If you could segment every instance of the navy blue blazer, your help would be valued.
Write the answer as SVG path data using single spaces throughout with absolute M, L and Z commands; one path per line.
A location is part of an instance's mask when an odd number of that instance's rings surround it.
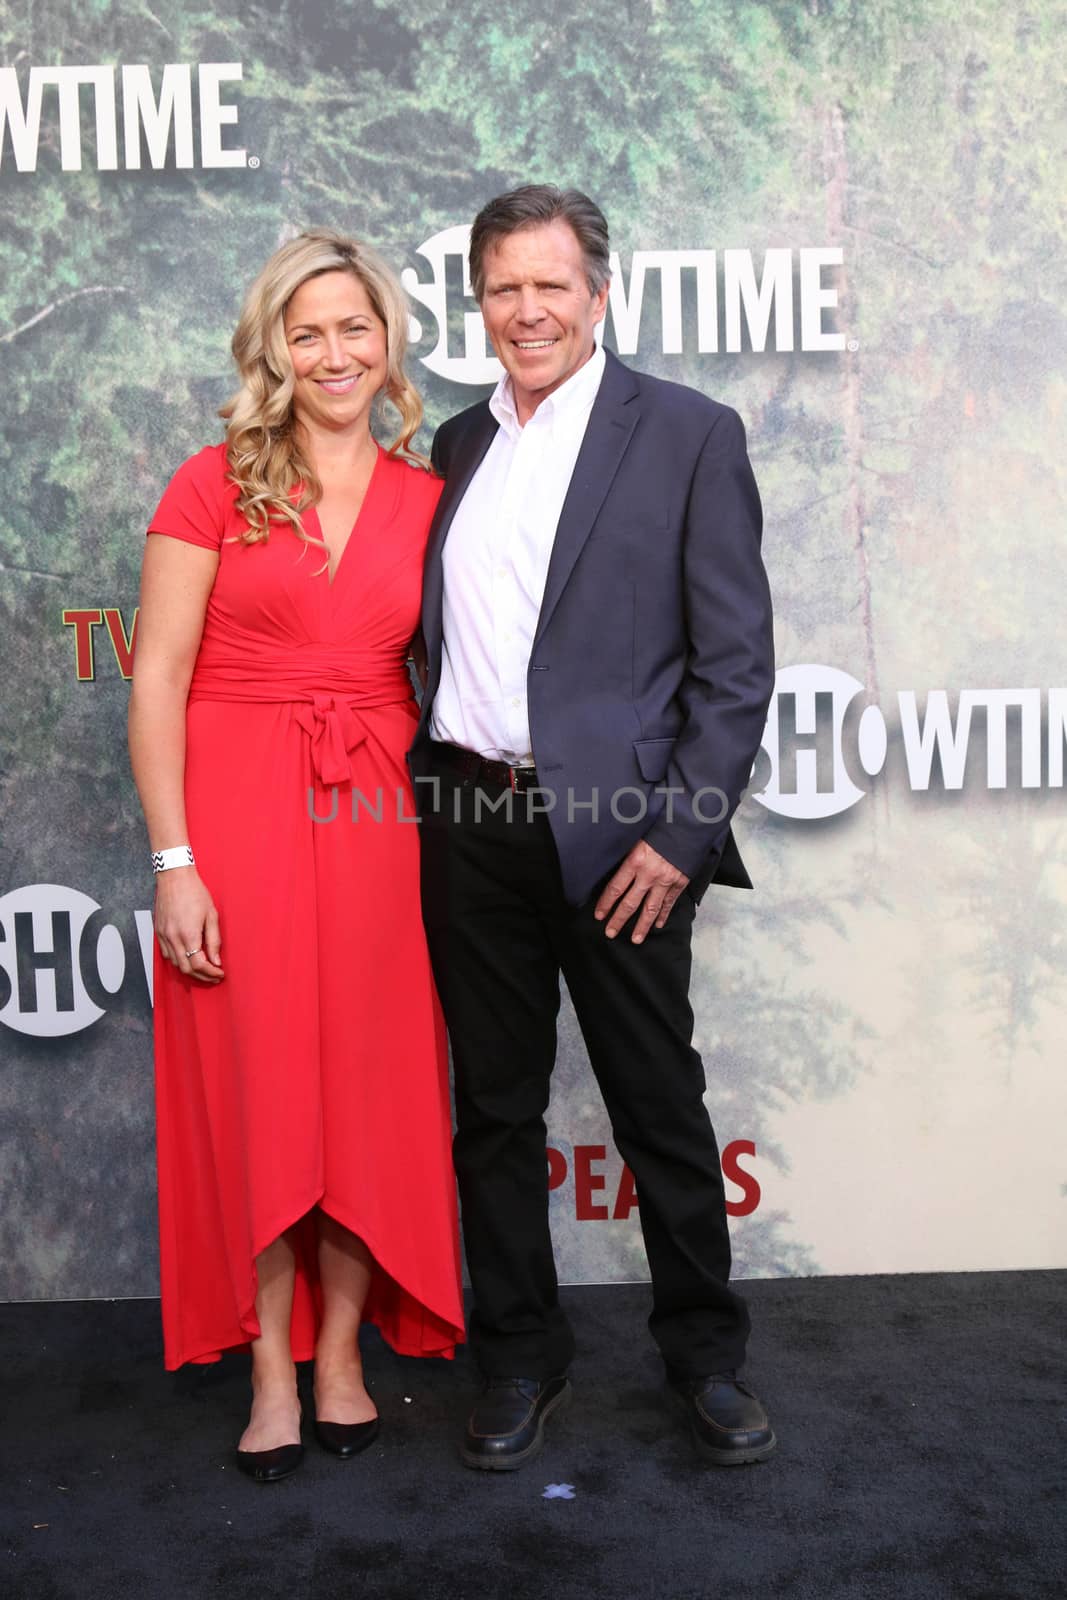
M 729 827 L 760 744 L 774 680 L 771 601 L 760 551 L 762 511 L 739 415 L 694 390 L 631 371 L 610 353 L 557 527 L 527 680 L 532 750 L 541 784 L 556 796 L 548 817 L 558 849 L 566 898 L 576 906 L 588 898 L 641 837 L 688 876 L 697 899 L 710 881 L 752 887 Z M 429 537 L 424 580 L 422 623 L 429 676 L 410 762 L 416 776 L 426 773 L 429 715 L 442 670 L 442 552 L 457 508 L 498 427 L 484 400 L 446 422 L 435 435 L 432 461 L 447 480 Z

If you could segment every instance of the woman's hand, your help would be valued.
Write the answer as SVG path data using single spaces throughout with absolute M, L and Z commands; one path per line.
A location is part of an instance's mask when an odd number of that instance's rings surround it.
M 194 866 L 183 866 L 157 875 L 154 924 L 162 955 L 186 974 L 206 984 L 217 984 L 225 976 L 220 964 L 221 941 L 218 915 L 208 891 Z

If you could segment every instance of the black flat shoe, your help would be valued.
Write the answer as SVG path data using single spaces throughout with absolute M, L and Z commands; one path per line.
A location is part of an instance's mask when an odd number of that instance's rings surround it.
M 504 1471 L 517 1469 L 536 1456 L 542 1449 L 544 1424 L 550 1415 L 569 1400 L 572 1388 L 564 1375 L 543 1381 L 529 1378 L 490 1378 L 470 1417 L 461 1450 L 463 1464 L 476 1469 Z
M 315 1434 L 319 1444 L 326 1451 L 342 1459 L 349 1459 L 367 1449 L 380 1435 L 380 1419 L 376 1417 L 368 1421 L 354 1424 L 345 1424 L 315 1419 Z
M 258 1483 L 265 1483 L 277 1481 L 294 1473 L 303 1461 L 304 1449 L 302 1444 L 294 1443 L 263 1451 L 236 1451 L 237 1468 Z
M 676 1382 L 673 1387 L 685 1407 L 693 1440 L 698 1452 L 706 1461 L 722 1466 L 750 1464 L 767 1459 L 776 1449 L 776 1439 L 763 1406 L 752 1390 L 731 1372 Z

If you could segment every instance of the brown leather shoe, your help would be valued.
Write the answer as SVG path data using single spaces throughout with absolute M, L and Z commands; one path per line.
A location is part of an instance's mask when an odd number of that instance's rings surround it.
M 462 1461 L 471 1468 L 502 1471 L 515 1470 L 536 1456 L 542 1448 L 544 1424 L 549 1416 L 569 1400 L 572 1388 L 564 1375 L 547 1380 L 513 1377 L 488 1379 L 470 1417 L 461 1450 Z
M 673 1386 L 685 1407 L 694 1443 L 701 1456 L 710 1463 L 723 1466 L 755 1463 L 767 1459 L 776 1449 L 776 1439 L 763 1406 L 750 1388 L 731 1372 L 678 1381 Z

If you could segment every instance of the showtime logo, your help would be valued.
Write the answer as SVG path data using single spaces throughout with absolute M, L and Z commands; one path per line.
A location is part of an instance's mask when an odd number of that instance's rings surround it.
M 609 310 L 617 353 L 630 356 L 637 352 L 646 306 L 645 289 L 654 278 L 659 312 L 659 344 L 663 354 L 682 354 L 692 337 L 683 314 L 683 273 L 695 283 L 695 349 L 700 353 L 755 351 L 840 351 L 846 347 L 845 335 L 826 326 L 828 316 L 837 308 L 838 291 L 823 275 L 844 262 L 841 247 L 772 248 L 758 262 L 752 251 L 704 249 L 634 251 L 628 279 L 623 273 L 619 252 L 612 252 Z M 412 298 L 434 316 L 437 341 L 423 362 L 435 374 L 461 385 L 485 385 L 497 382 L 504 369 L 488 349 L 482 316 L 472 293 L 468 256 L 470 227 L 458 224 L 436 234 L 417 249 L 431 269 L 431 281 L 422 282 L 413 268 L 404 268 L 400 278 Z M 413 319 L 411 331 L 413 342 L 422 337 L 422 325 Z M 604 337 L 607 317 L 598 330 L 598 340 Z
M 1067 688 L 962 689 L 954 712 L 946 690 L 928 690 L 922 709 L 916 691 L 900 690 L 896 697 L 907 782 L 914 793 L 936 788 L 935 763 L 944 791 L 961 790 L 968 779 L 990 790 L 1004 790 L 1012 783 L 1021 789 L 1063 788 L 1067 728 Z M 779 815 L 803 821 L 830 817 L 850 809 L 870 791 L 855 780 L 857 771 L 873 779 L 883 771 L 890 750 L 888 722 L 879 705 L 857 706 L 865 686 L 842 669 L 802 663 L 779 670 L 761 747 L 770 761 L 770 777 L 763 791 L 751 790 L 752 798 Z M 984 751 L 974 756 L 976 728 L 984 722 Z
M 139 909 L 122 932 L 89 895 L 63 885 L 47 883 L 23 886 L 0 896 L 0 1021 L 16 1032 L 43 1039 L 76 1034 L 98 1021 L 124 985 L 128 969 L 141 970 L 151 1004 L 154 943 L 152 911 Z
M 238 122 L 238 107 L 222 101 L 222 84 L 242 79 L 243 69 L 240 63 L 205 63 L 197 66 L 170 64 L 163 66 L 158 92 L 154 89 L 150 69 L 147 65 L 30 67 L 23 93 L 14 67 L 0 68 L 0 168 L 4 165 L 8 142 L 17 172 L 33 173 L 37 168 L 43 118 L 46 110 L 57 128 L 61 170 L 83 170 L 82 108 L 84 91 L 89 91 L 94 114 L 95 137 L 91 161 L 97 172 L 120 169 L 120 100 L 122 164 L 126 170 L 140 170 L 144 152 L 152 169 L 163 169 L 173 142 L 173 164 L 177 169 L 246 167 L 246 150 L 222 146 L 223 129 Z M 197 114 L 194 118 L 193 71 L 197 77 Z

